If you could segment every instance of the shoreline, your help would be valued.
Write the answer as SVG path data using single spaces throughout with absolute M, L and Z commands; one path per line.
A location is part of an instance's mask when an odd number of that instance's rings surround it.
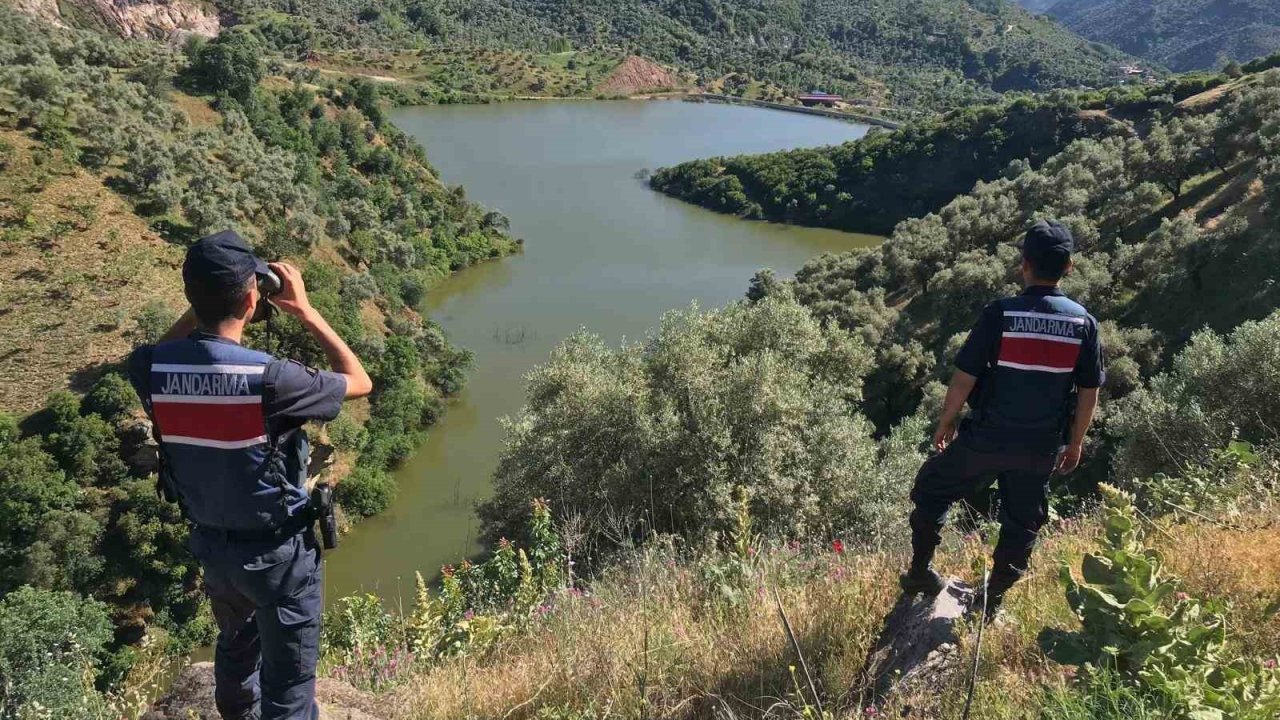
M 394 102 L 388 103 L 391 108 L 425 107 L 447 104 L 480 105 L 513 102 L 597 102 L 620 101 L 662 101 L 707 102 L 744 105 L 864 124 L 895 130 L 905 127 L 905 123 L 870 115 L 822 108 L 814 108 L 690 90 L 690 91 L 643 92 L 629 95 L 605 96 L 591 96 L 581 95 L 569 96 L 499 95 L 478 97 L 457 102 L 443 103 L 404 103 Z

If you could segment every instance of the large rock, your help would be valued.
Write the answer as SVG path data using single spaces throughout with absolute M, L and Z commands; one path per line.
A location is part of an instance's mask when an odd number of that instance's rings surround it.
M 963 618 L 974 595 L 972 587 L 954 578 L 949 578 L 946 589 L 935 598 L 903 595 L 885 619 L 881 636 L 869 655 L 863 675 L 871 692 L 866 704 L 879 706 L 888 695 L 898 692 L 911 692 L 935 686 L 941 687 L 958 665 L 956 623 Z
M 125 419 L 117 429 L 121 444 L 121 455 L 134 474 L 144 476 L 157 473 L 159 468 L 158 447 L 153 437 L 151 421 L 142 413 L 138 413 L 134 416 Z
M 63 6 L 73 6 L 95 18 L 111 30 L 125 38 L 175 39 L 194 34 L 205 37 L 215 37 L 221 30 L 220 18 L 213 6 L 199 0 L 62 0 L 15 0 L 19 9 L 46 21 L 61 26 L 68 25 L 70 16 L 64 16 Z
M 144 716 L 142 720 L 221 720 L 213 701 L 214 678 L 212 663 L 204 662 L 190 665 L 181 672 L 165 696 L 158 700 Z M 317 695 L 321 709 L 320 720 L 388 720 L 388 717 L 379 713 L 377 700 L 368 694 L 360 691 L 348 684 L 328 678 L 320 678 L 317 683 Z

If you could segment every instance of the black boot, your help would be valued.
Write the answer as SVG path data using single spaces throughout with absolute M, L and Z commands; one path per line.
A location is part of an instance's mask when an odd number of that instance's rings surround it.
M 930 597 L 939 595 L 946 588 L 946 581 L 930 566 L 926 565 L 921 568 L 912 567 L 908 572 L 900 576 L 900 585 L 904 592 L 910 595 L 921 594 Z
M 912 542 L 913 555 L 909 571 L 900 576 L 900 586 L 907 595 L 923 594 L 930 597 L 937 596 L 946 588 L 946 582 L 931 566 L 938 542 L 938 537 L 936 529 L 931 532 L 921 531 L 916 523 L 918 510 L 911 518 L 913 527 Z
M 988 580 L 986 587 L 979 590 L 973 599 L 968 612 L 968 617 L 975 617 L 982 613 L 985 623 L 990 623 L 996 620 L 1008 590 L 1018 581 L 1017 575 L 1003 574 L 992 574 Z

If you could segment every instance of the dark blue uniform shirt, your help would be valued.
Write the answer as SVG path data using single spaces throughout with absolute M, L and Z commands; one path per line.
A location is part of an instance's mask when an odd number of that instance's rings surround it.
M 346 378 L 340 374 L 314 369 L 296 361 L 277 359 L 268 364 L 263 377 L 263 401 L 269 429 L 278 434 L 298 428 L 312 420 L 326 422 L 335 419 L 339 413 L 346 393 Z M 130 381 L 144 402 L 149 393 L 150 371 L 153 346 L 145 345 L 136 349 L 129 358 L 128 367 Z M 195 339 L 236 345 L 232 340 L 198 330 L 189 337 Z
M 971 413 L 961 429 L 967 442 L 976 449 L 987 452 L 1043 454 L 1056 451 L 1063 443 L 1077 388 L 1098 388 L 1106 379 L 1098 323 L 1082 306 L 1066 297 L 1058 288 L 1034 285 L 1017 296 L 988 304 L 955 359 L 956 368 L 979 378 L 978 386 L 970 400 Z
M 207 527 L 238 530 L 280 525 L 307 507 L 306 466 L 309 447 L 303 426 L 308 420 L 330 421 L 337 416 L 346 393 L 346 377 L 246 349 L 226 338 L 196 330 L 187 340 L 135 349 L 128 362 L 130 380 L 156 425 L 168 428 L 162 435 L 180 495 L 193 521 Z M 284 483 L 270 480 L 269 466 L 263 464 L 269 437 L 279 445 Z M 257 366 L 217 365 L 228 359 Z

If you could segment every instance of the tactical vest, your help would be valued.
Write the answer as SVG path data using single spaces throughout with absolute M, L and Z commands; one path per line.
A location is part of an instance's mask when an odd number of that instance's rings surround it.
M 282 438 L 271 436 L 263 401 L 263 376 L 272 357 L 234 343 L 196 336 L 154 346 L 149 380 L 151 413 L 167 474 L 185 514 L 198 526 L 225 530 L 250 531 L 282 527 L 306 508 L 306 460 L 308 451 L 305 433 L 298 429 Z
M 1011 297 L 997 302 L 1002 324 L 995 360 L 984 373 L 969 424 L 970 433 L 983 444 L 999 445 L 1001 450 L 1023 450 L 1034 453 L 1053 452 L 1065 442 L 1076 396 L 1075 369 L 1092 322 L 1085 308 L 1061 294 L 1032 294 Z

